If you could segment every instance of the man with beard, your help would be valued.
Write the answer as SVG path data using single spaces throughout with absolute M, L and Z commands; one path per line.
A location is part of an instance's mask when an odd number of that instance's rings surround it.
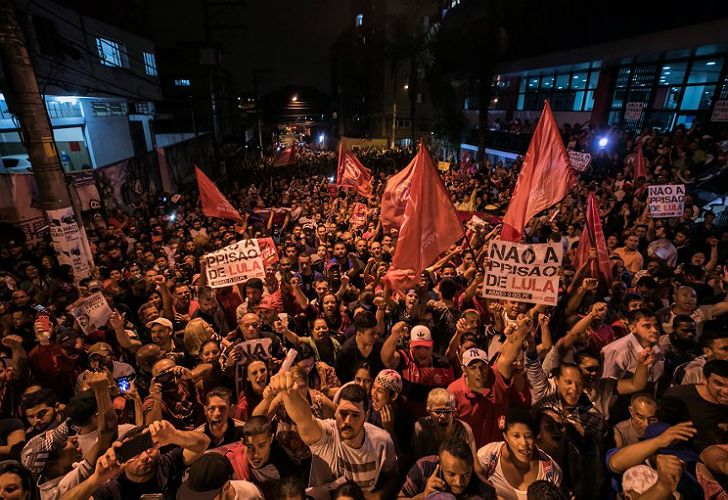
M 184 430 L 192 430 L 205 421 L 201 406 L 197 399 L 196 382 L 194 373 L 182 366 L 177 366 L 173 360 L 164 358 L 157 361 L 152 368 L 152 382 L 149 396 L 144 400 L 143 409 L 145 424 L 167 419 L 176 428 Z
M 146 324 L 150 331 L 151 341 L 161 349 L 167 357 L 174 359 L 176 363 L 183 363 L 185 356 L 183 345 L 177 345 L 172 337 L 173 330 L 173 326 L 172 322 L 165 318 L 159 317 Z
M 480 480 L 474 472 L 474 459 L 472 449 L 468 443 L 459 439 L 447 439 L 439 446 L 437 454 L 420 458 L 408 473 L 404 484 L 397 498 L 400 499 L 429 498 L 443 491 L 449 494 L 448 498 L 460 499 L 475 498 L 486 500 L 496 498 L 495 490 L 487 483 Z
M 21 401 L 21 406 L 29 427 L 26 431 L 28 439 L 44 431 L 58 426 L 62 421 L 62 417 L 61 413 L 63 406 L 58 400 L 56 395 L 51 389 L 43 389 L 28 395 Z
M 313 490 L 309 493 L 316 498 L 329 498 L 330 491 L 336 487 L 342 478 L 354 481 L 365 493 L 380 494 L 380 498 L 393 498 L 398 485 L 397 462 L 393 441 L 387 432 L 366 422 L 366 415 L 369 410 L 369 398 L 364 389 L 353 383 L 343 385 L 334 401 L 337 406 L 334 419 L 321 420 L 314 417 L 307 399 L 301 396 L 297 381 L 291 372 L 283 372 L 271 377 L 270 388 L 277 393 L 282 393 L 286 411 L 297 427 L 301 438 L 310 448 L 312 455 L 311 473 L 309 483 Z
M 700 383 L 704 382 L 703 372 L 703 368 L 706 362 L 714 359 L 721 360 L 728 360 L 728 332 L 716 329 L 704 331 L 700 338 L 699 343 L 702 349 L 703 355 L 697 357 L 693 360 L 683 365 L 676 368 L 673 380 L 673 385 L 690 384 Z
M 397 346 L 401 338 L 407 333 L 408 325 L 404 322 L 399 322 L 393 327 L 390 335 L 382 346 L 381 357 L 384 364 L 387 368 L 396 369 L 401 372 L 404 382 L 402 394 L 405 399 L 405 406 L 413 417 L 418 418 L 425 414 L 425 410 L 427 395 L 433 387 L 445 387 L 453 381 L 454 377 L 448 359 L 433 352 L 434 343 L 430 329 L 423 325 L 417 325 L 412 328 L 409 337 L 409 350 L 397 350 Z
M 217 447 L 234 443 L 242 439 L 244 423 L 231 417 L 230 412 L 231 393 L 229 389 L 222 387 L 218 387 L 209 391 L 205 396 L 205 411 L 206 423 L 194 430 L 198 432 L 203 432 L 210 440 L 210 448 L 217 448 Z
M 105 342 L 97 342 L 88 348 L 88 353 L 89 369 L 81 373 L 77 380 L 77 391 L 87 377 L 93 372 L 104 372 L 110 375 L 117 384 L 120 378 L 126 378 L 129 383 L 135 378 L 136 373 L 133 367 L 126 363 L 114 360 L 114 354 L 113 350 L 109 344 Z
M 475 441 L 471 427 L 465 422 L 454 417 L 457 409 L 455 397 L 444 388 L 435 388 L 430 391 L 427 398 L 427 416 L 420 418 L 415 424 L 411 442 L 412 456 L 417 457 L 423 457 L 437 454 L 440 444 L 447 439 L 458 439 L 466 442 L 475 450 Z
M 232 330 L 228 324 L 225 312 L 218 302 L 215 290 L 209 287 L 201 287 L 198 291 L 198 295 L 199 309 L 191 317 L 199 317 L 203 319 L 214 328 L 215 332 L 224 333 Z
M 678 315 L 673 318 L 671 333 L 660 336 L 659 344 L 663 351 L 665 356 L 665 371 L 672 374 L 678 366 L 690 362 L 698 356 L 697 327 L 695 320 L 687 315 Z
M 172 499 L 180 485 L 185 468 L 205 452 L 209 443 L 208 438 L 200 432 L 178 430 L 170 423 L 166 421 L 153 422 L 148 428 L 138 427 L 127 433 L 123 442 L 136 438 L 143 432 L 149 432 L 154 446 L 121 464 L 115 454 L 118 444 L 117 442 L 97 461 L 95 470 L 90 477 L 61 497 L 64 500 L 92 498 L 96 500 L 137 499 L 146 495 L 161 494 L 161 498 Z

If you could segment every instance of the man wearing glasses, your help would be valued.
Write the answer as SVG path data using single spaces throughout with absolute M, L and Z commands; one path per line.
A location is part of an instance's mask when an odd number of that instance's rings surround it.
M 436 455 L 442 442 L 449 439 L 459 439 L 468 443 L 472 448 L 476 448 L 472 430 L 469 424 L 455 417 L 456 405 L 455 397 L 444 388 L 435 388 L 430 391 L 427 398 L 427 415 L 419 419 L 415 424 L 412 439 L 413 456 L 418 457 Z

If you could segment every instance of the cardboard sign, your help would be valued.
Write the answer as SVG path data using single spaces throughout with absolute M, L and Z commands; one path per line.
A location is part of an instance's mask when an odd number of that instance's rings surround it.
M 242 355 L 240 360 L 235 367 L 235 377 L 236 387 L 239 395 L 243 389 L 246 377 L 245 371 L 248 363 L 253 360 L 270 360 L 272 357 L 272 340 L 268 338 L 259 338 L 261 339 L 247 340 L 234 345 L 232 349 L 239 350 Z
M 352 225 L 357 226 L 363 226 L 366 222 L 368 211 L 367 206 L 357 201 L 354 205 L 351 221 Z
M 569 159 L 572 169 L 578 172 L 583 172 L 587 170 L 591 164 L 592 158 L 590 154 L 586 153 L 569 150 L 568 153 Z
M 558 299 L 559 279 L 558 272 L 560 268 L 563 256 L 563 245 L 559 243 L 545 244 L 521 244 L 496 240 L 490 243 L 488 250 L 488 262 L 483 287 L 483 297 L 493 299 L 502 299 L 556 306 Z
M 624 117 L 625 120 L 639 120 L 641 116 L 643 111 L 644 103 L 640 102 L 627 102 Z
M 685 189 L 684 184 L 678 184 L 674 185 L 652 185 L 648 186 L 648 203 L 650 216 L 654 218 L 679 217 L 683 214 Z
M 449 171 L 451 166 L 450 162 L 444 161 L 438 161 L 438 163 L 437 167 L 439 171 L 445 172 Z
M 717 100 L 715 103 L 712 115 L 711 116 L 711 122 L 728 122 L 728 100 Z
M 69 311 L 79 324 L 85 334 L 87 335 L 105 325 L 108 321 L 112 313 L 110 306 L 101 292 L 96 292 L 87 297 L 81 298 L 69 306 Z
M 208 285 L 213 288 L 218 288 L 242 283 L 252 278 L 265 278 L 265 270 L 262 252 L 256 239 L 242 240 L 217 251 L 205 255 Z
M 272 238 L 268 237 L 269 238 L 257 238 L 258 245 L 259 245 L 265 268 L 269 268 L 279 261 L 279 257 L 278 255 L 276 246 Z

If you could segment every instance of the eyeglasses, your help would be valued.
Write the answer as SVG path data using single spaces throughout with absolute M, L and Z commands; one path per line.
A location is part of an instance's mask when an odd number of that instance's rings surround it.
M 446 416 L 450 415 L 454 413 L 454 409 L 448 408 L 444 409 L 429 409 L 429 411 L 438 416 Z

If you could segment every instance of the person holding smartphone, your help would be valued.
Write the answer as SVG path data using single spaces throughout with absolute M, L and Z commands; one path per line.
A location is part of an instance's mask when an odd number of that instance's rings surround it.
M 422 499 L 439 492 L 450 493 L 455 499 L 476 498 L 487 500 L 496 498 L 495 489 L 486 482 L 480 480 L 474 472 L 474 460 L 472 447 L 466 441 L 451 437 L 440 444 L 437 455 L 432 455 L 420 458 L 412 467 L 407 474 L 404 484 L 397 497 L 399 499 Z

